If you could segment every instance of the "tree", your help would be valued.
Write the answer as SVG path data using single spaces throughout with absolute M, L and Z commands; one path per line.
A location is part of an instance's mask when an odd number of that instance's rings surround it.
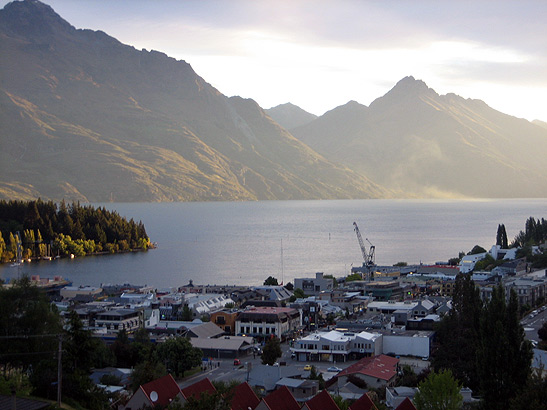
M 295 288 L 293 293 L 296 298 L 305 298 L 305 295 L 303 290 L 299 288 Z
M 356 273 L 348 275 L 345 279 L 345 282 L 355 281 L 360 280 L 362 280 L 362 278 L 361 274 L 357 273 Z
M 135 391 L 142 385 L 167 375 L 167 371 L 163 363 L 151 360 L 148 360 L 143 362 L 136 365 L 131 373 L 131 389 Z
M 158 358 L 161 363 L 163 363 L 170 373 L 173 373 L 177 376 L 184 376 L 184 372 L 200 365 L 203 354 L 201 350 L 192 346 L 189 340 L 183 337 L 173 337 L 158 346 L 157 351 Z
M 478 245 L 475 245 L 472 249 L 468 254 L 469 255 L 473 255 L 482 253 L 486 253 L 487 252 L 485 249 Z
M 524 388 L 517 393 L 510 403 L 509 410 L 545 410 L 547 401 L 547 377 L 543 376 L 541 370 L 536 370 L 528 380 Z
M 453 299 L 453 307 L 437 326 L 436 343 L 432 360 L 432 367 L 438 372 L 444 369 L 450 369 L 456 378 L 472 389 L 478 389 L 478 379 L 476 367 L 476 351 L 479 337 L 480 319 L 482 312 L 482 304 L 479 292 L 470 276 L 461 274 L 456 277 Z
M 279 339 L 277 337 L 273 337 L 268 339 L 263 349 L 262 358 L 262 364 L 273 365 L 278 358 L 282 356 L 282 352 Z
M 500 246 L 503 250 L 508 248 L 508 239 L 506 231 L 504 224 L 499 224 L 498 227 L 496 239 L 496 245 Z
M 414 397 L 414 403 L 418 410 L 456 410 L 461 408 L 463 403 L 463 399 L 460 393 L 461 387 L 450 370 L 444 370 L 438 373 L 432 372 L 425 380 L 419 384 L 418 391 Z
M 264 286 L 278 286 L 278 282 L 277 279 L 271 276 L 269 276 L 264 282 Z
M 480 391 L 483 397 L 484 409 L 496 409 L 503 408 L 525 385 L 530 375 L 532 354 L 531 344 L 525 340 L 523 328 L 519 321 L 518 310 L 518 301 L 515 291 L 511 290 L 509 301 L 506 304 L 505 289 L 499 284 L 493 291 L 491 299 L 485 307 L 480 322 L 480 336 L 477 351 L 477 371 L 480 382 Z

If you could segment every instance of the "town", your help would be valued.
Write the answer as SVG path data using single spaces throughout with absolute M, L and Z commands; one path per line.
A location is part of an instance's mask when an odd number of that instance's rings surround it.
M 488 303 L 498 288 L 504 289 L 507 301 L 511 292 L 516 294 L 522 326 L 533 349 L 532 369 L 542 373 L 547 362 L 546 341 L 537 336 L 545 329 L 547 278 L 547 269 L 534 270 L 525 258 L 516 258 L 515 249 L 507 250 L 496 244 L 488 251 L 463 256 L 458 264 L 377 266 L 363 245 L 365 262 L 345 278 L 337 278 L 318 272 L 283 285 L 270 275 L 261 286 L 224 286 L 188 283 L 177 288 L 159 289 L 148 286 L 129 285 L 74 286 L 60 277 L 51 278 L 29 277 L 27 281 L 49 297 L 64 320 L 65 328 L 78 327 L 110 348 L 117 358 L 101 369 L 96 362 L 90 365 L 90 379 L 107 394 L 113 408 L 132 410 L 144 408 L 174 408 L 198 402 L 201 392 L 225 401 L 228 408 L 236 410 L 253 409 L 371 409 L 375 408 L 412 409 L 418 391 L 416 379 L 424 380 L 430 373 L 438 343 L 436 330 L 444 317 L 450 314 L 459 276 L 470 278 L 483 303 Z M 141 359 L 122 358 L 137 343 L 155 345 L 162 370 L 142 372 Z M 480 396 L 468 386 L 458 384 L 462 405 L 472 408 L 480 402 Z M 194 359 L 179 358 L 163 351 L 181 339 L 187 343 L 180 353 Z M 60 404 L 64 394 L 58 381 L 44 391 Z M 474 267 L 486 258 L 502 261 L 491 271 L 478 271 Z M 9 374 L 10 364 L 5 360 L 15 349 L 3 355 L 4 374 Z M 5 403 L 21 403 L 28 399 L 5 396 Z M 230 396 L 221 389 L 231 385 Z M 541 253 L 542 247 L 533 247 L 532 252 Z M 414 376 L 414 382 L 406 385 L 410 375 Z

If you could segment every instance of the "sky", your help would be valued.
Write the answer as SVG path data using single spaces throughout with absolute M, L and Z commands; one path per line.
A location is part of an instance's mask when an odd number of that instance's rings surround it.
M 44 0 L 63 18 L 77 28 L 100 30 L 137 49 L 157 50 L 190 64 L 199 75 L 225 95 L 251 98 L 264 108 L 290 102 L 313 114 L 320 115 L 351 100 L 367 105 L 390 90 L 398 81 L 409 75 L 422 80 L 439 94 L 455 93 L 465 98 L 480 99 L 499 111 L 530 120 L 539 119 L 547 122 L 547 1 L 543 0 L 452 0 L 268 0 Z M 0 0 L 2 7 L 8 2 Z

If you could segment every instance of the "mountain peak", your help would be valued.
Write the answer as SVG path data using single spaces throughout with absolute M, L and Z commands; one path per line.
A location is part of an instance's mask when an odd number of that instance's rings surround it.
M 393 89 L 403 90 L 407 92 L 410 91 L 425 91 L 430 89 L 425 82 L 421 80 L 417 80 L 412 76 L 407 76 L 402 79 L 397 83 Z
M 65 31 L 73 31 L 76 29 L 62 18 L 48 5 L 36 0 L 24 0 L 22 1 L 14 1 L 6 5 L 0 12 L 0 26 L 10 31 L 15 34 L 34 37 L 38 38 Z

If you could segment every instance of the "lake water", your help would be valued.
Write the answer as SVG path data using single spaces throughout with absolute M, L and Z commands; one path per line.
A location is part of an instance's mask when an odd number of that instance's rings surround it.
M 123 203 L 93 204 L 114 210 L 129 219 L 142 220 L 152 241 L 158 243 L 158 248 L 147 252 L 25 263 L 21 271 L 6 264 L 0 266 L 0 277 L 8 279 L 23 273 L 50 277 L 60 275 L 73 281 L 75 285 L 98 286 L 103 283 L 118 283 L 147 284 L 160 288 L 184 285 L 191 279 L 196 284 L 225 284 L 260 285 L 269 275 L 287 283 L 297 277 L 309 277 L 320 271 L 338 277 L 348 274 L 352 267 L 362 265 L 362 255 L 352 223 L 356 221 L 363 236 L 376 246 L 376 263 L 390 265 L 402 261 L 410 263 L 445 261 L 463 251 L 467 252 L 476 244 L 488 249 L 495 243 L 498 224 L 504 223 L 510 241 L 522 229 L 528 217 L 546 218 L 547 199 L 511 199 L 507 200 L 344 200 L 310 201 L 212 202 L 204 203 Z

